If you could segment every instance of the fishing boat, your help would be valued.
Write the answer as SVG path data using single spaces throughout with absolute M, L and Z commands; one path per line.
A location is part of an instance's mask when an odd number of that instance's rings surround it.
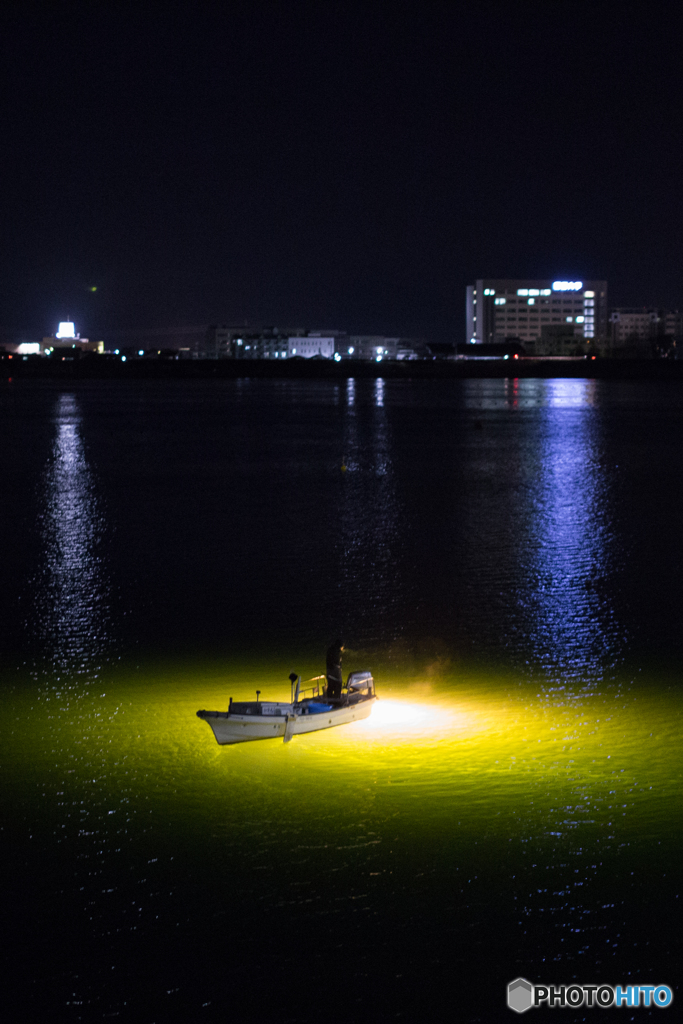
M 291 698 L 288 703 L 261 701 L 258 689 L 256 702 L 236 702 L 231 697 L 228 711 L 198 711 L 197 716 L 209 724 L 219 744 L 224 745 L 262 739 L 282 738 L 286 744 L 294 736 L 342 725 L 368 717 L 377 699 L 372 675 L 369 670 L 351 672 L 340 697 L 327 697 L 324 676 L 315 677 L 302 687 L 301 678 L 294 673 L 290 674 Z

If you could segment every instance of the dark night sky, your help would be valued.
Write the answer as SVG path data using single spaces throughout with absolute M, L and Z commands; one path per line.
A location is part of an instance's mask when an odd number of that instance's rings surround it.
M 680 149 L 682 137 L 680 21 L 674 4 L 616 5 L 597 2 L 430 4 L 277 3 L 227 4 L 218 14 L 201 4 L 70 8 L 6 7 L 0 17 L 2 61 L 0 326 L 43 334 L 68 314 L 93 338 L 113 329 L 247 321 L 461 340 L 464 330 L 464 286 L 478 276 L 608 278 L 611 303 L 683 306 Z

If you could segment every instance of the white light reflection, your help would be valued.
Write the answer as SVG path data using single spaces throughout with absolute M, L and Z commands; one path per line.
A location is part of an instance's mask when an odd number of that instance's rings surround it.
M 355 733 L 361 733 L 368 739 L 390 740 L 394 742 L 404 740 L 411 741 L 417 737 L 442 736 L 475 729 L 477 724 L 475 716 L 469 713 L 445 708 L 443 706 L 381 698 L 374 706 L 370 716 L 357 724 Z
M 59 397 L 55 411 L 56 435 L 45 479 L 45 508 L 43 516 L 43 538 L 46 564 L 36 587 L 36 609 L 41 637 L 55 668 L 71 675 L 93 673 L 109 645 L 109 594 L 97 549 L 104 529 L 93 480 L 86 459 L 80 429 L 81 416 L 75 395 L 65 394 Z
M 531 639 L 536 656 L 549 675 L 564 679 L 595 680 L 614 658 L 614 651 L 621 647 L 621 636 L 616 644 L 618 627 L 612 609 L 602 597 L 600 583 L 611 571 L 612 534 L 599 449 L 600 422 L 595 410 L 597 382 L 591 380 L 545 380 L 546 399 L 540 443 L 541 450 L 540 472 L 532 497 L 532 521 L 533 554 L 531 564 Z
M 345 622 L 350 634 L 369 642 L 382 637 L 384 643 L 400 634 L 401 628 L 396 609 L 401 598 L 400 564 L 395 552 L 400 548 L 402 531 L 405 527 L 405 515 L 396 495 L 393 442 L 388 409 L 384 405 L 385 383 L 381 378 L 373 382 L 347 381 L 347 400 L 343 430 L 343 455 L 347 466 L 338 510 L 339 518 L 337 531 L 339 555 L 336 615 Z M 363 590 L 363 602 L 358 602 L 359 587 Z

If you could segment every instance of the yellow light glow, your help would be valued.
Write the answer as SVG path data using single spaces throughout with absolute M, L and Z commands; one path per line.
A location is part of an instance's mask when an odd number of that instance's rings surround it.
M 384 678 L 379 699 L 366 720 L 293 738 L 288 745 L 272 740 L 219 747 L 206 724 L 195 717 L 197 708 L 226 709 L 229 697 L 251 700 L 256 688 L 273 700 L 287 697 L 280 680 L 264 671 L 234 673 L 234 684 L 224 674 L 190 669 L 110 680 L 105 691 L 84 695 L 78 683 L 43 691 L 38 701 L 17 690 L 12 699 L 11 720 L 32 723 L 8 736 L 3 752 L 8 766 L 26 780 L 62 772 L 61 787 L 77 793 L 92 780 L 95 762 L 112 806 L 118 806 L 123 791 L 132 804 L 148 801 L 153 778 L 155 798 L 167 816 L 186 819 L 224 817 L 227 830 L 242 816 L 251 817 L 256 795 L 261 809 L 278 816 L 286 793 L 289 818 L 326 821 L 332 805 L 336 816 L 366 813 L 428 820 L 445 834 L 457 820 L 459 837 L 478 835 L 484 828 L 507 843 L 511 835 L 545 837 L 548 842 L 634 842 L 644 826 L 660 843 L 678 842 L 682 790 L 680 736 L 683 707 L 677 692 L 644 686 L 580 691 L 562 687 L 549 689 L 527 682 L 482 677 L 413 681 Z M 39 750 L 32 740 L 43 736 Z
M 415 703 L 393 699 L 380 699 L 373 708 L 370 717 L 357 724 L 354 734 L 363 735 L 370 739 L 384 739 L 399 742 L 403 739 L 414 741 L 418 735 L 434 735 L 466 730 L 472 731 L 476 728 L 477 720 L 474 714 L 438 704 Z

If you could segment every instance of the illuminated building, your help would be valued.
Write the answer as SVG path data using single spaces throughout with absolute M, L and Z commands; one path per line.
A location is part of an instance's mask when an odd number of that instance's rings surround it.
M 467 342 L 472 344 L 499 343 L 511 338 L 521 341 L 528 355 L 569 355 L 607 336 L 607 281 L 481 279 L 467 287 L 466 300 Z
M 101 354 L 104 350 L 104 343 L 100 341 L 92 342 L 87 338 L 83 338 L 75 330 L 75 324 L 71 321 L 64 321 L 59 323 L 58 329 L 53 336 L 43 336 L 41 348 L 42 352 L 46 354 L 69 350 L 78 349 L 82 352 L 93 352 Z
M 61 341 L 68 340 L 74 341 L 75 339 L 80 336 L 75 334 L 75 324 L 70 321 L 60 322 L 58 330 L 56 333 L 55 337 Z
M 193 348 L 193 357 L 198 358 L 223 359 L 286 359 L 288 355 L 288 343 L 291 336 L 305 333 L 299 328 L 285 328 L 253 326 L 249 327 L 243 325 L 235 326 L 223 325 L 210 325 L 206 330 L 202 342 Z
M 412 339 L 371 335 L 352 335 L 338 344 L 338 350 L 342 358 L 369 361 L 403 360 L 417 358 L 415 347 L 419 344 Z
M 288 358 L 297 357 L 311 358 L 317 356 L 329 359 L 333 358 L 335 350 L 335 336 L 309 335 L 303 336 L 288 338 Z

